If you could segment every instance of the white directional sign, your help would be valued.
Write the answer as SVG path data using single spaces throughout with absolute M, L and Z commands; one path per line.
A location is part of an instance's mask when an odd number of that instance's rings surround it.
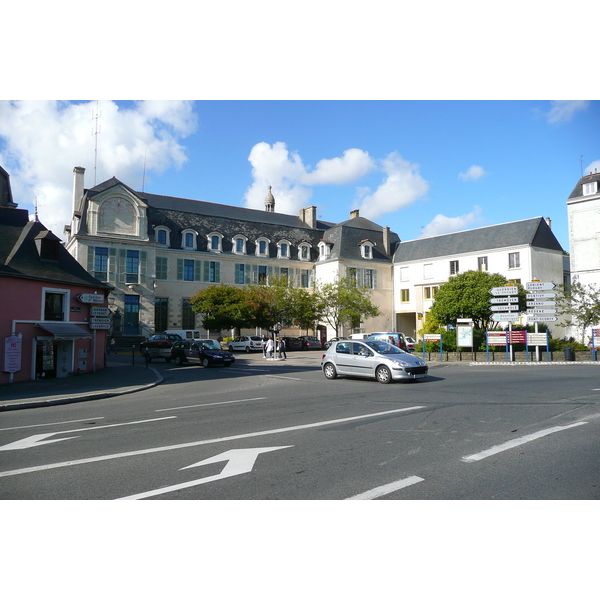
M 423 337 L 424 341 L 432 341 L 436 342 L 441 340 L 441 334 L 424 334 Z
M 547 345 L 547 333 L 528 333 L 527 337 L 527 341 L 528 345 L 537 346 L 543 346 Z
M 552 282 L 547 282 L 535 281 L 526 283 L 525 287 L 527 291 L 533 291 L 552 290 L 556 288 L 556 284 Z
M 526 307 L 547 306 L 554 306 L 558 305 L 556 301 L 548 300 L 544 300 L 540 301 L 527 301 L 526 305 L 528 306 Z
M 553 322 L 558 320 L 558 317 L 554 316 L 547 315 L 533 314 L 527 314 L 528 321 L 539 322 Z
M 109 317 L 111 313 L 110 312 L 109 308 L 105 307 L 103 307 L 91 306 L 89 310 L 90 310 L 90 316 L 93 317 Z
M 504 286 L 502 287 L 496 287 L 491 289 L 490 292 L 493 296 L 499 296 L 518 295 L 518 286 Z
M 490 299 L 489 302 L 492 304 L 498 304 L 505 303 L 518 304 L 519 300 L 517 296 L 510 296 L 506 297 L 495 297 Z
M 556 310 L 552 308 L 528 308 L 527 310 L 528 314 L 556 314 Z
M 100 294 L 93 294 L 90 293 L 86 294 L 80 294 L 76 296 L 76 299 L 83 303 L 100 304 L 104 303 L 104 295 Z
M 556 292 L 543 292 L 541 293 L 531 293 L 526 295 L 526 299 L 529 300 L 535 300 L 545 298 L 556 298 Z
M 518 319 L 518 314 L 516 313 L 493 313 L 491 316 L 492 319 L 496 321 L 508 321 L 512 322 Z
M 518 305 L 512 304 L 508 305 L 496 305 L 490 306 L 491 310 L 505 312 L 511 312 L 518 313 Z

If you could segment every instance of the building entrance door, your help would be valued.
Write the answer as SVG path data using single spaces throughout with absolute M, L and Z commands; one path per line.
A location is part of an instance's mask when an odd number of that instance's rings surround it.
M 124 302 L 123 331 L 124 335 L 139 335 L 139 296 L 135 295 L 124 295 Z

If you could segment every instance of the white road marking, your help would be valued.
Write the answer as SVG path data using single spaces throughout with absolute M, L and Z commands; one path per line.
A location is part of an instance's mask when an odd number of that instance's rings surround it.
M 230 401 L 218 402 L 202 404 L 185 406 L 169 408 L 160 409 L 156 409 L 155 412 L 160 412 L 174 410 L 178 410 L 190 408 L 210 406 L 215 406 L 233 403 L 248 402 L 248 401 L 261 400 L 266 399 L 266 397 L 256 397 L 258 398 L 244 399 Z
M 425 408 L 423 405 L 404 408 L 337 419 L 275 429 L 255 432 L 199 441 L 133 451 L 62 462 L 23 468 L 4 472 L 0 472 L 1 477 L 30 473 L 47 470 L 122 458 L 175 450 L 216 443 L 236 440 L 314 428 L 360 420 L 363 420 Z
M 365 492 L 345 499 L 348 500 L 369 500 L 384 496 L 398 490 L 420 482 L 425 480 L 423 478 L 416 476 L 410 476 L 410 477 L 403 479 L 369 490 Z
M 300 378 L 291 377 L 274 375 L 266 375 L 266 377 L 277 378 L 293 380 L 298 381 L 302 381 L 302 379 Z
M 12 427 L 4 428 L 0 428 L 0 431 L 5 431 L 19 429 L 38 427 L 42 427 L 73 423 L 85 421 L 93 421 L 103 419 L 106 417 L 92 417 L 94 418 L 81 419 L 69 421 L 50 423 L 45 423 L 32 425 Z
M 578 422 L 565 426 L 558 426 L 539 431 L 535 433 L 511 440 L 502 444 L 494 446 L 484 451 L 472 455 L 466 456 L 461 459 L 464 462 L 473 462 L 481 460 L 490 456 L 518 446 L 548 435 L 585 424 L 588 422 Z

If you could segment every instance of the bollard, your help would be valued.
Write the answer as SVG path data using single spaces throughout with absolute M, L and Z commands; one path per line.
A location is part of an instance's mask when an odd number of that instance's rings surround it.
M 132 365 L 136 364 L 135 363 L 135 345 L 136 344 L 132 345 Z

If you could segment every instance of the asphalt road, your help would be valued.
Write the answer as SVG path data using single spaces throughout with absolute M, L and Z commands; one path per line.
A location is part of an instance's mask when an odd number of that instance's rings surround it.
M 422 500 L 539 499 L 600 499 L 599 367 L 587 365 L 495 367 L 452 363 L 431 365 L 429 378 L 416 382 L 381 385 L 374 381 L 342 378 L 328 382 L 319 370 L 320 352 L 303 353 L 303 361 L 268 363 L 259 356 L 241 357 L 232 368 L 178 367 L 157 361 L 152 364 L 165 375 L 165 383 L 143 392 L 91 402 L 0 414 L 0 499 L 278 499 L 287 500 L 402 499 Z

